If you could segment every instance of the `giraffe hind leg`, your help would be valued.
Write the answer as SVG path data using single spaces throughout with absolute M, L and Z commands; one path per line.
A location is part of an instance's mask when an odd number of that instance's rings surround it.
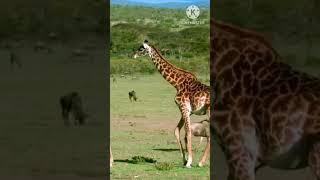
M 200 147 L 204 137 L 200 137 L 200 139 L 199 143 L 196 148 L 197 151 Z
M 191 127 L 190 116 L 184 116 L 185 118 L 185 131 L 186 147 L 188 154 L 188 158 L 186 166 L 187 168 L 191 168 L 192 160 L 192 136 Z M 187 114 L 186 112 L 185 114 Z
M 207 143 L 203 154 L 200 160 L 198 165 L 200 166 L 198 167 L 202 167 L 205 162 L 210 151 L 210 137 L 207 137 Z

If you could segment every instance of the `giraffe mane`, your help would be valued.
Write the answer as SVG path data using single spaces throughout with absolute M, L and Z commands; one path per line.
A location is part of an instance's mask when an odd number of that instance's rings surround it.
M 278 53 L 266 39 L 264 35 L 261 34 L 251 30 L 246 29 L 236 26 L 229 24 L 213 19 L 212 22 L 213 22 L 213 26 L 223 29 L 228 32 L 234 34 L 238 34 L 242 37 L 249 38 L 247 39 L 253 38 L 251 39 L 256 39 L 261 42 L 265 45 L 270 49 L 272 50 L 274 54 L 276 54 L 277 57 L 281 57 L 280 56 Z
M 152 45 L 148 45 L 151 46 L 162 59 L 166 60 L 167 63 L 172 66 L 178 70 L 183 72 L 186 73 L 190 74 L 196 78 L 197 80 L 197 78 L 194 74 L 190 72 L 180 68 L 174 65 L 165 58 L 163 56 L 159 51 L 159 50 Z

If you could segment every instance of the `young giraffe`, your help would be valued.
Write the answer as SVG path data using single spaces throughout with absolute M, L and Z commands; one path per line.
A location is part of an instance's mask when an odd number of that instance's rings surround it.
M 149 54 L 149 56 L 160 73 L 164 78 L 167 81 L 176 88 L 177 92 L 175 97 L 175 101 L 181 113 L 181 118 L 174 132 L 179 146 L 182 157 L 186 167 L 190 168 L 192 163 L 192 151 L 191 136 L 192 136 L 190 124 L 190 117 L 192 114 L 201 115 L 210 114 L 210 87 L 201 83 L 194 74 L 179 68 L 168 62 L 160 53 L 154 46 L 148 44 L 146 39 L 143 44 L 134 55 L 134 59 L 138 56 L 145 55 Z M 186 134 L 185 137 L 186 148 L 188 153 L 187 163 L 180 139 L 180 130 L 184 125 Z M 206 148 L 198 165 L 201 167 L 204 163 L 208 153 L 209 144 L 207 144 Z
M 211 24 L 211 41 L 212 47 L 211 56 L 213 61 L 211 65 L 211 80 L 217 83 L 217 98 L 214 103 L 214 112 L 211 116 L 211 126 L 221 141 L 227 160 L 229 171 L 228 180 L 255 180 L 255 170 L 265 165 L 276 168 L 285 169 L 296 169 L 308 166 L 311 168 L 318 180 L 320 179 L 320 80 L 304 73 L 295 71 L 289 66 L 279 61 L 279 55 L 263 37 L 255 33 L 213 20 Z

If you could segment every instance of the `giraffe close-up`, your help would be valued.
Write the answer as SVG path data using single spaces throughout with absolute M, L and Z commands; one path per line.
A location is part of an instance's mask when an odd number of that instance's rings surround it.
M 147 39 L 134 54 L 134 58 L 145 55 L 149 55 L 149 56 L 159 72 L 164 78 L 168 82 L 176 89 L 175 103 L 179 108 L 181 114 L 181 118 L 174 132 L 182 157 L 186 167 L 190 168 L 192 163 L 192 151 L 191 136 L 192 138 L 190 117 L 192 114 L 201 115 L 210 114 L 210 87 L 200 82 L 195 75 L 189 72 L 175 66 L 166 60 L 154 46 L 149 44 Z M 185 126 L 185 142 L 188 155 L 187 160 L 184 152 L 180 138 L 180 131 L 183 126 Z M 210 140 L 206 148 L 198 165 L 202 167 L 208 154 Z
M 309 166 L 316 178 L 320 180 L 320 80 L 310 75 L 295 70 L 287 64 L 281 62 L 281 57 L 267 41 L 264 37 L 254 32 L 221 22 L 213 19 L 211 23 L 211 81 L 216 83 L 216 97 L 213 107 L 214 111 L 211 115 L 211 127 L 221 141 L 229 170 L 228 180 L 254 180 L 256 171 L 263 166 L 281 169 L 299 169 Z

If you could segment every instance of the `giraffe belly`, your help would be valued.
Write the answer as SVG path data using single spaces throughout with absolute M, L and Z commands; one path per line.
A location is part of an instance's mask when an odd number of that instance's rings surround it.
M 298 141 L 291 145 L 287 145 L 283 147 L 279 147 L 280 150 L 272 156 L 271 160 L 267 163 L 270 167 L 280 169 L 297 169 L 304 168 L 309 165 L 308 164 L 308 154 L 309 150 L 307 141 L 306 139 L 302 139 Z

